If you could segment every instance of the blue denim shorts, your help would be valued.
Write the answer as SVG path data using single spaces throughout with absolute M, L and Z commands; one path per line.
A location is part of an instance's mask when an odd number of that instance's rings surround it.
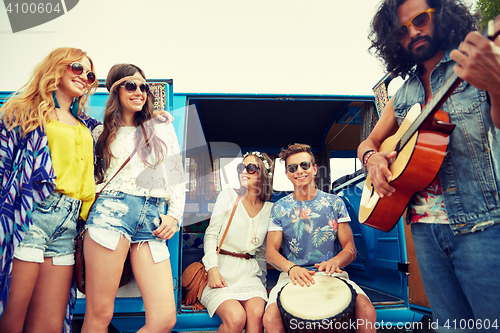
M 19 260 L 42 263 L 45 257 L 53 257 L 53 264 L 58 265 L 74 265 L 74 259 L 75 245 L 74 241 L 77 233 L 77 220 L 80 214 L 81 204 L 80 200 L 65 195 L 57 191 L 53 191 L 42 203 L 36 204 L 36 208 L 32 216 L 33 223 L 23 240 L 16 248 L 13 256 Z
M 121 234 L 125 237 L 132 243 L 148 242 L 155 262 L 163 261 L 169 257 L 168 248 L 164 239 L 154 236 L 153 231 L 159 227 L 161 222 L 160 213 L 164 214 L 166 205 L 164 198 L 136 196 L 117 191 L 108 190 L 110 191 L 103 191 L 95 202 L 90 212 L 85 226 L 93 240 L 102 246 L 112 250 L 116 248 Z

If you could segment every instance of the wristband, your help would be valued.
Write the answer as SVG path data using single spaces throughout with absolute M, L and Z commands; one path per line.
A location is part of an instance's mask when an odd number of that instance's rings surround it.
M 294 264 L 288 269 L 287 275 L 288 273 L 288 276 L 292 268 L 299 266 L 300 265 Z
M 373 151 L 369 151 L 365 158 L 364 157 L 363 164 L 363 165 L 366 170 L 366 166 L 368 161 L 370 157 L 377 153 L 378 152 L 371 150 Z
M 368 153 L 375 151 L 376 150 L 367 150 L 367 152 L 366 150 L 362 156 L 361 163 L 362 161 L 364 165 L 365 158 Z

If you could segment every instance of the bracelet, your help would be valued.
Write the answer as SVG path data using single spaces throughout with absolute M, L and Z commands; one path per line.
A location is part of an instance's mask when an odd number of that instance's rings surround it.
M 299 266 L 300 265 L 294 264 L 288 269 L 287 274 L 289 274 L 292 268 Z
M 365 151 L 362 157 L 361 162 L 363 162 L 364 165 L 365 158 L 368 153 L 375 151 L 376 150 L 368 150 L 366 151 Z
M 364 157 L 363 164 L 363 165 L 366 170 L 366 166 L 368 161 L 370 157 L 377 153 L 376 151 L 369 151 L 365 158 Z

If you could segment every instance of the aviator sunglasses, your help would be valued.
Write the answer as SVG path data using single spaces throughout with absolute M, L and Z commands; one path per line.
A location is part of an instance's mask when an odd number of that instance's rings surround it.
M 286 167 L 287 171 L 291 173 L 295 173 L 298 169 L 298 166 L 300 166 L 302 170 L 306 171 L 307 169 L 308 171 L 312 164 L 312 162 L 310 161 L 304 161 L 299 164 L 300 165 L 294 164 L 290 164 Z
M 246 172 L 249 174 L 253 174 L 259 170 L 260 170 L 259 166 L 255 165 L 257 164 L 249 163 L 249 164 L 245 166 L 243 163 L 239 163 L 237 166 L 237 170 L 238 174 L 241 174 L 246 168 Z
M 433 8 L 429 8 L 429 9 L 418 14 L 411 19 L 394 30 L 393 34 L 395 39 L 399 42 L 403 41 L 408 37 L 409 33 L 409 26 L 411 25 L 415 27 L 416 29 L 421 30 L 427 27 L 431 22 L 431 13 L 437 11 Z
M 73 74 L 80 76 L 84 71 L 83 66 L 81 63 L 77 62 L 73 62 L 70 66 L 70 68 Z M 86 71 L 87 82 L 90 84 L 94 83 L 96 78 L 94 73 L 92 71 L 88 71 L 87 73 Z
M 120 85 L 120 87 L 124 87 L 127 92 L 132 93 L 136 91 L 137 89 L 137 84 L 133 81 L 127 81 Z M 150 89 L 150 87 L 148 83 L 144 82 L 139 85 L 139 88 L 142 93 L 149 93 Z

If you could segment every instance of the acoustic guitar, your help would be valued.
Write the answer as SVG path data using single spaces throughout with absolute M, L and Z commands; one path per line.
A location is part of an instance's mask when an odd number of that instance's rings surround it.
M 389 162 L 389 169 L 392 174 L 392 180 L 388 183 L 395 188 L 396 192 L 391 196 L 380 197 L 374 190 L 369 176 L 368 175 L 363 190 L 360 204 L 359 217 L 360 223 L 387 232 L 391 230 L 397 223 L 413 195 L 429 186 L 435 178 L 443 162 L 449 141 L 449 136 L 456 125 L 449 123 L 449 115 L 440 109 L 447 99 L 462 81 L 457 75 L 453 72 L 443 85 L 424 108 L 420 104 L 416 104 L 410 109 L 398 130 L 394 135 L 386 139 L 379 147 L 379 151 L 397 151 L 397 156 Z M 490 21 L 488 27 L 483 34 L 493 40 L 499 34 L 494 32 L 494 22 Z M 500 20 L 500 16 L 494 20 Z

